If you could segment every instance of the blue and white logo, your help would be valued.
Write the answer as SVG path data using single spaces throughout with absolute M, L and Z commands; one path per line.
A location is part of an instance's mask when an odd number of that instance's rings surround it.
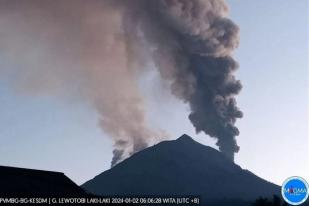
M 308 196 L 308 189 L 309 187 L 307 182 L 302 178 L 297 176 L 293 176 L 285 180 L 283 184 L 282 185 L 281 191 L 283 199 L 288 203 L 292 205 L 299 205 L 303 203 L 307 200 Z

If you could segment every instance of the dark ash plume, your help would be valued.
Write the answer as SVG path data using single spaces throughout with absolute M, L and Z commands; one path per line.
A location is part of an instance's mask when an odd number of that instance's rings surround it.
M 130 8 L 126 16 L 126 21 L 131 21 L 130 28 L 136 26 L 136 33 L 141 28 L 151 50 L 154 61 L 160 72 L 163 78 L 170 82 L 172 93 L 190 105 L 191 111 L 189 117 L 197 132 L 203 131 L 210 136 L 217 139 L 217 144 L 221 152 L 234 161 L 234 153 L 238 152 L 239 148 L 236 142 L 235 136 L 239 135 L 239 131 L 235 126 L 236 119 L 242 117 L 242 112 L 237 108 L 234 96 L 238 94 L 242 87 L 239 81 L 235 79 L 233 72 L 237 69 L 238 65 L 232 57 L 233 50 L 238 46 L 239 38 L 239 28 L 230 20 L 226 18 L 228 9 L 224 1 L 220 0 L 148 0 L 146 1 L 135 1 L 136 5 L 132 6 L 133 1 L 129 1 L 127 6 Z
M 120 149 L 114 149 L 113 152 L 113 157 L 111 163 L 111 167 L 112 167 L 118 163 L 118 161 L 123 159 L 124 150 Z
M 230 158 L 234 160 L 234 153 L 239 150 L 235 138 L 240 133 L 235 126 L 236 119 L 242 117 L 242 112 L 237 108 L 235 98 L 241 88 L 241 83 L 232 75 L 238 66 L 231 56 L 233 51 L 238 45 L 239 28 L 227 18 L 228 8 L 223 0 L 46 0 L 1 0 L 0 5 L 0 25 L 1 29 L 0 44 L 0 52 L 12 64 L 10 68 L 0 68 L 0 77 L 8 76 L 10 81 L 24 92 L 31 95 L 50 94 L 55 95 L 78 96 L 78 99 L 91 103 L 98 112 L 101 128 L 113 138 L 115 147 L 112 165 L 155 142 L 159 141 L 164 134 L 149 127 L 146 122 L 144 102 L 138 87 L 137 79 L 141 77 L 146 67 L 145 61 L 153 60 L 162 77 L 170 84 L 171 93 L 189 105 L 191 110 L 189 117 L 197 132 L 203 132 L 216 139 L 220 150 Z

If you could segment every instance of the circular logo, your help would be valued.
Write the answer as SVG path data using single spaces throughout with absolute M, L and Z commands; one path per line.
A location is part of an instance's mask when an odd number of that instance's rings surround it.
M 307 182 L 302 178 L 297 176 L 293 176 L 285 180 L 283 184 L 282 183 L 281 193 L 284 200 L 288 203 L 292 205 L 299 205 L 303 203 L 307 200 L 308 196 L 308 191 L 309 187 Z

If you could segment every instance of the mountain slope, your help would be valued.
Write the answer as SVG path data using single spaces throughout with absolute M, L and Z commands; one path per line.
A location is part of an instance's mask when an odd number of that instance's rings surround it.
M 99 195 L 191 195 L 200 195 L 204 200 L 221 199 L 227 198 L 234 199 L 253 200 L 260 196 L 270 196 L 274 194 L 280 194 L 280 187 L 264 180 L 235 164 L 218 151 L 210 147 L 198 143 L 188 136 L 183 134 L 179 139 L 172 141 L 165 141 L 135 154 L 122 162 L 85 183 L 81 186 L 87 191 Z

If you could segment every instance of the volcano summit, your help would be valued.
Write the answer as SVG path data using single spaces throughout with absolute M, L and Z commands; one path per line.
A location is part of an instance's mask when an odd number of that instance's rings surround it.
M 110 169 L 100 174 L 82 185 L 83 188 L 89 192 L 99 195 L 135 195 L 139 196 L 144 195 L 197 195 L 201 196 L 202 200 L 210 201 L 226 199 L 239 199 L 247 201 L 253 200 L 261 196 L 267 197 L 280 193 L 280 188 L 276 185 L 265 180 L 244 169 L 237 165 L 222 153 L 210 147 L 200 144 L 187 135 L 183 135 L 176 140 L 162 142 L 137 153 Z

